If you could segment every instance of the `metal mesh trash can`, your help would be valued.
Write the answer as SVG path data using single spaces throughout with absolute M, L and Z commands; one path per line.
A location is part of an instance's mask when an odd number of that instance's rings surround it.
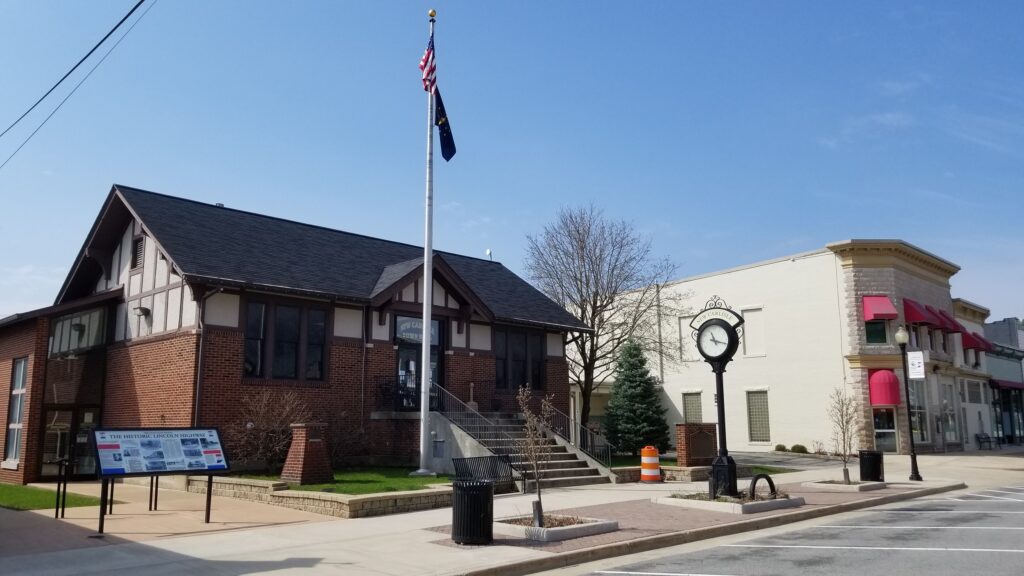
M 869 450 L 859 450 L 860 481 L 875 481 L 879 482 L 884 481 L 884 475 L 883 454 L 881 451 Z
M 489 544 L 493 541 L 493 482 L 485 480 L 476 480 L 470 481 L 458 480 L 453 483 L 453 507 L 452 540 L 458 544 L 472 544 L 476 545 Z

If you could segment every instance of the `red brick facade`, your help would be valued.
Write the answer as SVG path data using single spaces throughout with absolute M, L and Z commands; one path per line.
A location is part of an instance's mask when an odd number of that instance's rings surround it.
M 684 424 L 676 424 L 676 431 L 677 465 L 682 467 L 701 466 L 710 466 L 717 452 L 717 441 L 716 437 L 717 427 L 715 423 L 698 423 Z
M 7 442 L 9 405 L 11 396 L 12 372 L 15 359 L 28 358 L 22 421 L 21 444 L 19 448 L 19 461 L 16 470 L 0 469 L 0 482 L 27 483 L 37 480 L 40 463 L 40 415 L 43 398 L 47 354 L 48 320 L 43 318 L 0 329 L 0 421 L 0 460 L 4 457 Z
M 191 427 L 194 399 L 194 379 L 198 333 L 186 332 L 110 345 L 107 350 L 106 378 L 102 416 L 102 424 L 106 427 Z
M 290 448 L 280 476 L 282 481 L 299 484 L 320 484 L 330 482 L 333 478 L 332 467 L 326 444 L 326 425 L 317 423 L 313 424 L 297 423 L 292 425 L 292 438 Z

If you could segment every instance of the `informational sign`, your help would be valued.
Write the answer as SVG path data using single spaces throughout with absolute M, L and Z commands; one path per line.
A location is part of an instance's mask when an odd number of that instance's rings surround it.
M 216 429 L 97 429 L 93 431 L 101 477 L 140 475 L 147 476 L 174 474 L 200 474 L 212 472 L 226 472 L 229 468 L 228 460 Z
M 909 351 L 907 354 L 907 364 L 909 376 L 910 379 L 925 379 L 925 359 L 923 351 Z

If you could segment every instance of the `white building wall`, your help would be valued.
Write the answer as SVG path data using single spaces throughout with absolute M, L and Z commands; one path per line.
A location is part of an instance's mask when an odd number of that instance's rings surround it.
M 742 342 L 735 358 L 726 369 L 724 390 L 729 448 L 738 451 L 769 451 L 777 444 L 813 446 L 814 441 L 826 443 L 831 433 L 826 414 L 827 399 L 832 389 L 843 384 L 845 367 L 840 304 L 840 287 L 834 255 L 830 252 L 818 252 L 683 281 L 665 288 L 687 295 L 690 314 L 696 314 L 710 297 L 718 295 L 732 308 L 750 317 L 750 343 Z M 666 365 L 663 399 L 670 425 L 682 421 L 682 393 L 700 390 L 703 420 L 717 422 L 717 408 L 715 404 L 715 378 L 708 364 L 700 359 L 688 325 L 692 315 L 674 321 L 675 334 L 664 334 L 666 343 L 681 347 L 687 361 L 678 366 Z M 748 429 L 746 391 L 768 390 L 770 438 L 769 442 L 750 442 Z

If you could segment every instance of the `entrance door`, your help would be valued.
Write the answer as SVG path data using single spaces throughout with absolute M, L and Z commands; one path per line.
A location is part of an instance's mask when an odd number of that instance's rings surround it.
M 423 367 L 422 358 L 422 321 L 415 318 L 397 317 L 395 339 L 397 346 L 397 379 L 395 391 L 395 411 L 416 411 L 420 409 L 420 387 Z M 441 325 L 435 319 L 432 323 L 430 362 L 430 382 L 443 385 L 440 378 L 440 357 Z
M 895 412 L 895 408 L 874 408 L 873 413 L 875 449 L 880 451 L 893 453 L 897 452 L 896 425 Z
M 72 476 L 78 478 L 93 478 L 96 472 L 96 462 L 92 444 L 91 431 L 99 425 L 99 407 L 80 407 L 65 409 L 46 409 L 44 419 L 42 461 L 40 472 L 41 477 L 45 479 L 55 479 L 59 473 L 58 459 L 73 457 L 75 464 L 71 471 Z

